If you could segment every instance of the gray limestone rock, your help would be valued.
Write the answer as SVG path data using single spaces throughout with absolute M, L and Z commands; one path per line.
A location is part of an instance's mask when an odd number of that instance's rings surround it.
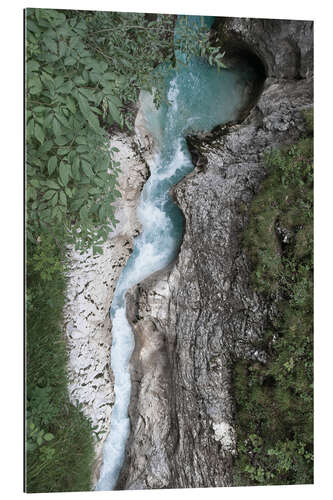
M 116 217 L 120 222 L 104 244 L 102 254 L 93 256 L 91 251 L 81 255 L 72 248 L 68 248 L 69 258 L 69 265 L 67 287 L 67 302 L 64 309 L 64 325 L 69 357 L 68 366 L 69 383 L 68 388 L 71 402 L 76 405 L 80 404 L 83 412 L 90 420 L 100 438 L 95 441 L 96 459 L 93 472 L 93 485 L 97 481 L 102 458 L 102 448 L 109 428 L 112 409 L 114 403 L 113 374 L 110 365 L 110 349 L 112 341 L 112 326 L 109 312 L 114 291 L 122 269 L 125 265 L 132 251 L 134 237 L 140 232 L 140 225 L 136 218 L 136 209 L 140 193 L 148 175 L 147 166 L 136 150 L 138 146 L 132 139 L 124 134 L 117 134 L 112 137 L 111 146 L 118 148 L 117 158 L 121 164 L 122 170 L 119 180 L 119 189 L 123 197 L 116 202 Z
M 252 55 L 265 68 L 266 78 L 260 95 L 245 118 L 240 123 L 218 129 L 201 137 L 189 137 L 188 142 L 197 167 L 174 188 L 172 193 L 186 220 L 186 229 L 178 258 L 172 265 L 136 286 L 128 294 L 128 317 L 133 327 L 136 345 L 131 362 L 132 390 L 130 409 L 131 433 L 127 446 L 125 462 L 117 484 L 120 489 L 170 488 L 227 486 L 232 484 L 231 469 L 236 446 L 233 425 L 233 405 L 231 379 L 231 368 L 234 358 L 243 357 L 265 361 L 265 354 L 254 346 L 263 333 L 266 321 L 272 311 L 252 289 L 249 280 L 249 266 L 241 244 L 242 233 L 246 225 L 249 205 L 265 174 L 263 155 L 270 149 L 296 140 L 305 128 L 302 111 L 312 106 L 312 22 L 285 21 L 221 18 L 213 25 L 223 47 L 231 53 Z

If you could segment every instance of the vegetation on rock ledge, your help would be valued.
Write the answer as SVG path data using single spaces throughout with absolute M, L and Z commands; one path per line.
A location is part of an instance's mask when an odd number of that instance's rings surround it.
M 233 372 L 238 454 L 234 464 L 234 485 L 300 484 L 313 482 L 313 137 L 313 114 L 310 110 L 305 115 L 308 135 L 295 144 L 273 152 L 267 158 L 266 162 L 269 172 L 250 208 L 250 221 L 244 236 L 244 245 L 253 267 L 252 279 L 255 289 L 262 294 L 273 304 L 277 304 L 278 313 L 267 327 L 261 347 L 269 354 L 267 364 L 240 360 L 235 363 Z

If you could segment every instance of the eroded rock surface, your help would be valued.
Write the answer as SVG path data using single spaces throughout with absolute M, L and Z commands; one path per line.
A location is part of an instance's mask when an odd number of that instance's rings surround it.
M 126 458 L 118 483 L 119 488 L 130 489 L 226 486 L 231 485 L 232 458 L 236 447 L 233 425 L 233 406 L 231 380 L 231 365 L 236 356 L 264 360 L 266 355 L 255 347 L 255 341 L 261 338 L 267 317 L 272 313 L 250 287 L 248 262 L 242 250 L 241 239 L 247 220 L 248 207 L 265 174 L 263 159 L 265 152 L 282 144 L 294 142 L 304 130 L 303 111 L 312 105 L 312 22 L 239 19 L 222 19 L 214 27 L 230 49 L 237 48 L 234 53 L 252 53 L 262 61 L 267 77 L 259 99 L 242 123 L 220 129 L 209 135 L 189 138 L 190 149 L 197 164 L 196 169 L 173 189 L 173 194 L 186 219 L 186 229 L 178 260 L 168 268 L 150 277 L 128 293 L 128 316 L 135 333 L 136 347 L 131 361 L 132 391 L 130 408 L 131 434 L 127 445 Z
M 68 272 L 67 303 L 64 312 L 65 334 L 69 352 L 69 393 L 72 403 L 81 405 L 83 412 L 91 421 L 100 437 L 96 442 L 96 463 L 93 473 L 93 482 L 96 483 L 101 459 L 102 446 L 108 431 L 114 398 L 113 385 L 113 376 L 110 366 L 110 348 L 112 340 L 112 328 L 109 312 L 113 295 L 120 273 L 132 251 L 134 237 L 139 233 L 140 227 L 136 217 L 136 207 L 141 190 L 148 176 L 148 172 L 146 164 L 137 152 L 137 146 L 130 137 L 121 134 L 112 137 L 111 146 L 118 148 L 117 159 L 121 164 L 122 171 L 119 180 L 122 197 L 117 203 L 116 218 L 120 221 L 114 232 L 110 233 L 109 239 L 103 246 L 103 254 L 94 256 L 91 252 L 81 255 L 73 249 L 69 250 L 70 268 Z

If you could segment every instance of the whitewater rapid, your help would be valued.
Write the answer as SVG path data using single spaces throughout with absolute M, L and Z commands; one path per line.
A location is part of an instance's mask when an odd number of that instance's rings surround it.
M 124 459 L 125 448 L 130 426 L 128 412 L 131 384 L 128 364 L 134 348 L 134 341 L 132 331 L 126 316 L 126 302 L 125 297 L 126 291 L 156 271 L 165 267 L 175 256 L 177 252 L 177 243 L 180 231 L 175 228 L 175 223 L 170 216 L 167 209 L 171 202 L 168 192 L 173 183 L 172 179 L 184 168 L 189 171 L 194 167 L 183 151 L 184 141 L 180 136 L 174 145 L 174 150 L 169 161 L 162 164 L 160 154 L 156 155 L 153 162 L 150 166 L 151 175 L 144 187 L 136 214 L 142 226 L 142 233 L 136 238 L 133 252 L 119 279 L 115 292 L 110 312 L 113 326 L 112 330 L 113 338 L 111 354 L 111 365 L 115 379 L 115 404 L 113 408 L 110 430 L 104 445 L 103 456 L 103 464 L 96 490 L 110 490 L 114 488 Z M 168 115 L 168 123 L 172 126 L 173 116 L 177 111 L 176 90 L 176 78 L 171 82 L 168 98 L 171 103 Z
M 128 415 L 131 387 L 129 363 L 134 347 L 133 333 L 126 317 L 126 291 L 157 271 L 162 269 L 175 259 L 179 251 L 184 227 L 184 220 L 181 212 L 171 199 L 169 193 L 171 187 L 193 170 L 193 166 L 185 137 L 189 132 L 208 131 L 218 124 L 222 124 L 234 119 L 246 98 L 244 90 L 251 75 L 250 70 L 223 70 L 219 72 L 200 58 L 194 57 L 189 64 L 169 73 L 166 78 L 168 104 L 164 104 L 157 110 L 153 108 L 151 96 L 145 92 L 141 101 L 145 117 L 157 152 L 150 165 L 151 174 L 142 191 L 137 211 L 137 215 L 142 227 L 142 233 L 135 239 L 133 252 L 122 272 L 116 288 L 110 312 L 112 321 L 112 332 L 111 365 L 115 380 L 115 402 L 112 413 L 110 430 L 103 449 L 103 462 L 96 490 L 111 490 L 115 487 L 124 459 L 125 449 L 130 430 L 130 424 Z M 213 17 L 207 21 L 207 29 L 213 23 Z M 193 17 L 193 23 L 198 18 Z

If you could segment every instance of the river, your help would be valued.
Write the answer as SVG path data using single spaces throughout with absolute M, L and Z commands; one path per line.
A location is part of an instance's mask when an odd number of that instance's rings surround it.
M 142 226 L 142 233 L 135 239 L 133 252 L 122 272 L 116 288 L 110 312 L 112 321 L 112 332 L 111 365 L 115 379 L 115 404 L 112 411 L 111 425 L 103 450 L 103 464 L 96 490 L 112 490 L 115 486 L 123 463 L 126 444 L 130 430 L 128 411 L 131 388 L 129 362 L 134 346 L 133 334 L 126 317 L 126 291 L 156 271 L 162 269 L 177 257 L 181 243 L 184 227 L 184 219 L 180 210 L 173 202 L 169 194 L 170 188 L 194 169 L 186 142 L 186 134 L 202 131 L 209 131 L 217 125 L 233 121 L 246 103 L 246 90 L 249 79 L 254 78 L 253 70 L 249 67 L 217 70 L 200 57 L 192 57 L 187 65 L 179 64 L 177 70 L 170 71 L 166 74 L 167 96 L 169 104 L 163 103 L 158 110 L 152 106 L 151 94 L 143 93 L 141 97 L 141 105 L 154 140 L 156 154 L 150 166 L 151 174 L 142 191 L 137 211 L 138 218 Z M 208 30 L 214 21 L 213 17 L 203 17 L 204 23 Z M 188 16 L 191 23 L 201 23 L 201 18 L 196 16 Z M 183 54 L 176 54 L 177 58 L 183 60 Z

